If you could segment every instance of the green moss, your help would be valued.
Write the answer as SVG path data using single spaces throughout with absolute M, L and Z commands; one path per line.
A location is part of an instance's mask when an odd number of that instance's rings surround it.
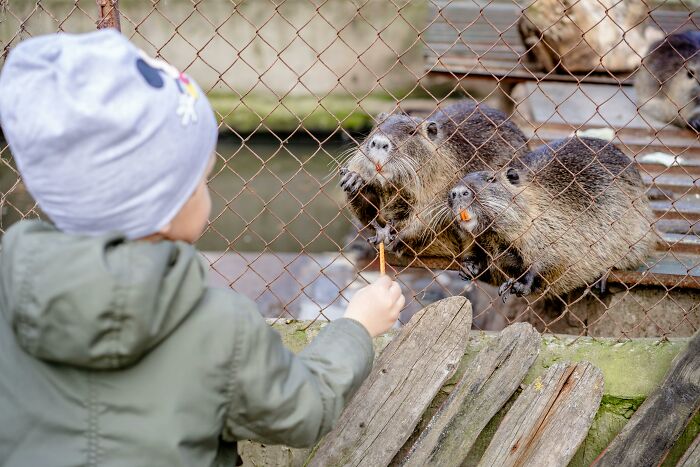
M 316 322 L 311 324 L 304 322 L 300 322 L 291 320 L 280 322 L 273 322 L 272 327 L 279 332 L 284 345 L 295 353 L 299 352 L 310 343 L 312 339 L 326 323 Z
M 607 412 L 624 418 L 629 419 L 643 402 L 646 397 L 626 398 L 621 398 L 608 395 L 604 395 L 601 401 L 600 409 Z
M 700 433 L 700 413 L 697 413 L 690 422 L 684 431 L 669 452 L 662 466 L 667 467 L 675 466 L 693 441 Z
M 614 340 L 583 337 L 575 339 L 552 336 L 543 336 L 541 352 L 526 380 L 527 384 L 552 365 L 560 361 L 588 361 L 600 368 L 605 377 L 605 395 L 617 397 L 621 400 L 629 400 L 646 397 L 662 380 L 674 357 L 686 344 L 688 340 L 676 339 L 660 342 L 656 339 L 638 339 L 620 343 Z
M 370 128 L 373 122 L 372 117 L 380 112 L 391 109 L 393 100 L 390 96 L 383 94 L 372 95 L 359 100 L 349 95 L 329 95 L 320 99 L 313 96 L 288 96 L 278 100 L 275 96 L 251 95 L 240 98 L 236 94 L 214 92 L 208 95 L 213 107 L 222 120 L 225 127 L 229 127 L 238 133 L 249 133 L 254 131 L 287 132 L 303 129 L 313 132 L 332 132 L 340 128 L 350 131 L 360 131 Z

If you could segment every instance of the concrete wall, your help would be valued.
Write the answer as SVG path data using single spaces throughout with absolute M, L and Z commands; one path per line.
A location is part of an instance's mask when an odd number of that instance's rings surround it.
M 411 92 L 423 75 L 423 44 L 419 39 L 420 31 L 426 27 L 428 11 L 426 0 L 285 0 L 212 0 L 199 3 L 196 8 L 188 0 L 161 0 L 155 3 L 142 0 L 120 0 L 122 32 L 150 54 L 157 54 L 194 77 L 208 94 L 225 130 L 230 129 L 240 132 L 271 131 L 292 132 L 301 127 L 311 131 L 331 132 L 340 127 L 350 130 L 363 130 L 372 125 L 371 115 L 392 109 L 396 100 Z M 63 0 L 44 0 L 38 5 L 30 0 L 3 0 L 0 9 L 0 41 L 5 51 L 21 40 L 36 35 L 58 31 L 83 32 L 95 30 L 97 8 L 94 0 Z
M 123 32 L 151 54 L 156 53 L 190 74 L 208 91 L 233 92 L 240 96 L 247 94 L 305 95 L 350 94 L 360 97 L 372 92 L 383 93 L 411 88 L 422 74 L 422 45 L 417 39 L 427 20 L 426 0 L 332 0 L 328 1 L 314 0 L 250 0 L 246 1 L 214 0 L 203 2 L 195 8 L 187 0 L 161 0 L 153 7 L 152 1 L 120 0 Z M 76 9 L 73 0 L 43 0 L 39 7 L 29 0 L 5 0 L 0 16 L 0 39 L 4 46 L 30 36 L 61 30 L 69 32 L 84 32 L 95 29 L 97 8 L 94 0 L 78 0 Z

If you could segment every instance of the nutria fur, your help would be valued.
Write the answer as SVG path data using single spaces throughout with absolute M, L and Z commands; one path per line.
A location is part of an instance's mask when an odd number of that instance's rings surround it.
M 498 171 L 483 171 L 470 174 L 463 178 L 450 194 L 448 202 L 455 216 L 466 209 L 472 219 L 457 222 L 468 237 L 474 237 L 481 248 L 467 252 L 464 268 L 472 274 L 479 275 L 488 259 L 492 260 L 488 271 L 494 283 L 508 276 L 501 288 L 505 299 L 510 292 L 520 296 L 536 292 L 547 298 L 558 296 L 578 288 L 592 285 L 612 268 L 628 269 L 638 267 L 654 248 L 656 237 L 651 224 L 653 218 L 641 177 L 633 162 L 610 142 L 596 139 L 575 137 L 556 141 L 536 149 L 522 159 Z M 484 253 L 492 258 L 483 258 Z
M 347 194 L 351 209 L 363 225 L 372 225 L 377 233 L 373 241 L 384 241 L 387 229 L 381 229 L 379 223 L 397 232 L 396 237 L 390 235 L 389 249 L 398 255 L 404 253 L 458 257 L 461 250 L 461 237 L 453 222 L 452 215 L 444 201 L 451 188 L 466 173 L 478 170 L 495 170 L 527 152 L 527 141 L 522 132 L 499 111 L 470 101 L 461 101 L 436 112 L 430 118 L 422 119 L 401 114 L 381 115 L 378 124 L 350 158 L 342 171 L 341 185 Z
M 637 96 L 637 104 L 641 111 L 665 123 L 669 123 L 682 127 L 690 127 L 700 132 L 700 31 L 688 31 L 678 34 L 673 34 L 651 46 L 650 52 L 644 59 L 635 79 L 635 88 Z
M 649 14 L 649 8 L 645 0 L 536 0 L 528 3 L 518 22 L 518 30 L 527 52 L 544 71 L 551 72 L 559 68 L 565 74 L 578 72 L 603 71 L 612 72 L 633 71 L 639 66 L 643 52 L 651 42 L 663 36 L 662 32 L 644 22 Z

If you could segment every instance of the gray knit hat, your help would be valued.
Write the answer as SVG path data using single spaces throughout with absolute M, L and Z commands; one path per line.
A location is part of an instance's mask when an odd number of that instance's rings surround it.
M 123 232 L 130 238 L 138 238 L 157 232 L 172 220 L 194 191 L 203 176 L 217 140 L 217 123 L 206 97 L 194 81 L 164 62 L 150 58 L 115 30 L 103 30 L 82 35 L 52 34 L 23 41 L 11 51 L 0 76 L 0 123 L 26 186 L 41 208 L 62 232 L 95 235 L 113 231 Z

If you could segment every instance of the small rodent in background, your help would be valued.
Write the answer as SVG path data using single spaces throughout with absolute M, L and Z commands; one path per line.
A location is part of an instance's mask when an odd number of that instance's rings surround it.
M 467 173 L 479 170 L 495 170 L 510 162 L 513 158 L 528 153 L 527 140 L 521 131 L 501 111 L 466 100 L 448 106 L 425 119 L 410 116 L 403 114 L 379 115 L 378 123 L 341 170 L 341 186 L 345 190 L 351 211 L 363 225 L 372 225 L 377 234 L 369 240 L 375 243 L 387 240 L 389 250 L 396 254 L 414 254 L 459 257 L 462 249 L 462 237 L 454 224 L 452 214 L 444 200 L 455 183 Z
M 501 283 L 500 293 L 505 301 L 510 293 L 520 296 L 536 293 L 548 298 L 561 295 L 580 287 L 590 286 L 606 275 L 611 268 L 629 269 L 638 267 L 648 256 L 654 248 L 657 237 L 651 224 L 654 218 L 645 193 L 645 187 L 634 162 L 610 142 L 598 139 L 573 137 L 543 145 L 498 171 L 480 171 L 466 175 L 450 192 L 448 203 L 464 236 L 475 239 L 476 245 L 465 253 L 463 268 L 467 273 L 497 285 Z M 463 210 L 467 213 L 464 220 L 458 219 Z
M 635 78 L 635 88 L 638 107 L 641 111 L 664 123 L 668 123 L 681 127 L 689 127 L 700 132 L 700 31 L 688 31 L 670 35 L 664 39 L 653 44 L 648 55 L 644 58 Z

